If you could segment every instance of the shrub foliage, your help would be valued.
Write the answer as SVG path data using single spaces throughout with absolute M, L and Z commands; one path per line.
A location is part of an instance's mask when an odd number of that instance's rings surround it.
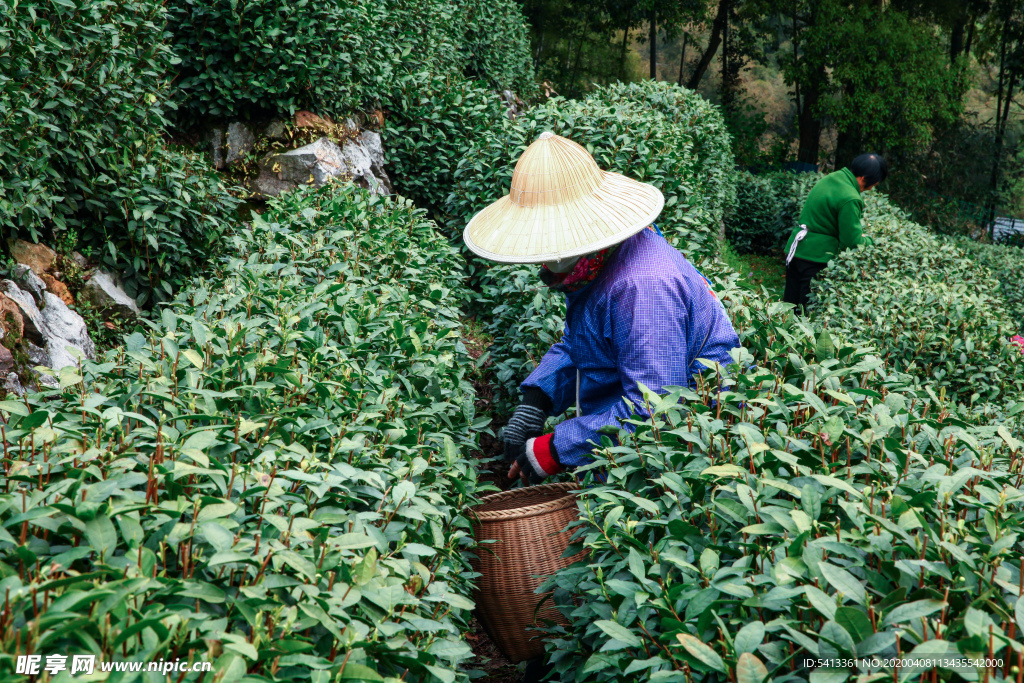
M 225 217 L 235 202 L 196 157 L 166 148 L 160 138 L 167 105 L 163 75 L 172 67 L 172 54 L 163 41 L 164 11 L 161 3 L 144 0 L 69 0 L 65 2 L 43 3 L 31 1 L 10 3 L 0 20 L 0 216 L 6 238 L 19 234 L 34 240 L 71 229 L 111 267 L 125 273 L 129 293 L 143 301 L 151 296 L 162 300 L 212 250 L 225 230 Z
M 607 441 L 591 470 L 607 472 L 607 483 L 592 481 L 582 491 L 575 547 L 589 550 L 590 559 L 548 580 L 570 624 L 551 633 L 548 649 L 562 681 L 842 681 L 872 674 L 893 678 L 892 665 L 862 665 L 873 658 L 996 658 L 1016 663 L 1024 621 L 1019 526 L 1024 496 L 1019 489 L 1023 443 L 1010 433 L 1019 430 L 1024 403 L 1007 404 L 1013 423 L 973 427 L 956 417 L 954 407 L 932 393 L 906 389 L 909 377 L 892 372 L 870 349 L 834 344 L 826 333 L 817 335 L 773 304 L 767 307 L 720 280 L 715 284 L 739 328 L 744 347 L 721 394 L 703 387 L 650 397 L 657 420 L 634 423 L 635 433 L 619 432 L 619 446 Z M 898 671 L 901 680 L 915 680 L 932 668 L 904 664 Z M 981 672 L 969 666 L 957 670 L 967 680 L 981 679 Z M 803 662 L 809 658 L 835 662 L 812 671 Z M 955 667 L 945 665 L 941 674 L 945 681 Z
M 498 94 L 476 81 L 435 76 L 426 85 L 416 78 L 405 78 L 395 90 L 389 104 L 383 138 L 388 150 L 389 169 L 397 192 L 415 200 L 418 205 L 442 212 L 454 182 L 454 175 L 460 161 L 482 134 L 500 122 L 505 108 Z
M 1018 349 L 1007 342 L 1018 327 L 992 274 L 953 243 L 940 239 L 888 203 L 884 195 L 866 194 L 865 225 L 875 244 L 843 252 L 832 260 L 824 276 L 813 289 L 821 322 L 851 340 L 874 345 L 893 368 L 915 374 L 920 384 L 927 384 L 967 404 L 988 403 L 993 408 L 1020 395 L 1024 385 L 1024 369 Z
M 458 77 L 464 74 L 480 79 L 490 88 L 529 88 L 532 84 L 532 70 L 523 16 L 515 0 L 458 0 L 454 3 L 441 0 L 259 0 L 253 3 L 230 0 L 171 0 L 169 25 L 175 51 L 181 60 L 177 73 L 185 112 L 193 117 L 242 118 L 288 114 L 307 108 L 323 114 L 343 115 L 359 108 L 386 104 L 394 90 L 413 77 L 423 89 L 435 77 Z
M 782 223 L 780 219 L 781 208 L 779 199 L 770 180 L 747 172 L 738 174 L 736 194 L 736 202 L 725 215 L 726 237 L 739 254 L 756 253 L 761 254 L 769 252 L 778 246 Z
M 726 236 L 738 253 L 770 254 L 784 246 L 798 222 L 804 199 L 814 184 L 821 176 L 817 174 L 779 172 L 757 175 L 745 171 L 739 173 L 736 183 L 736 202 L 727 210 L 725 219 Z
M 68 367 L 61 376 L 61 388 L 20 401 L 0 401 L 5 426 L 4 484 L 0 497 L 0 591 L 7 599 L 0 626 L 0 671 L 13 678 L 13 652 L 86 652 L 105 660 L 177 658 L 212 661 L 221 681 L 256 675 L 266 680 L 453 680 L 470 649 L 460 638 L 472 608 L 468 566 L 461 552 L 470 543 L 462 509 L 478 490 L 475 470 L 460 454 L 476 421 L 458 317 L 459 258 L 416 209 L 347 187 L 328 186 L 316 192 L 296 192 L 232 238 L 233 255 L 218 272 L 182 292 L 148 334 L 132 333 L 122 347 L 77 373 Z

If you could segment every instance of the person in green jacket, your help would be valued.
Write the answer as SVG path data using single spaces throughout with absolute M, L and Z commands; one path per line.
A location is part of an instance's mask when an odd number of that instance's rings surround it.
M 808 301 L 811 281 L 839 251 L 870 243 L 870 238 L 863 234 L 861 219 L 864 203 L 861 195 L 885 179 L 888 167 L 883 157 L 876 154 L 862 154 L 853 160 L 848 167 L 825 176 L 811 190 L 800 214 L 799 225 L 795 227 L 786 247 L 786 281 L 783 300 L 804 309 Z

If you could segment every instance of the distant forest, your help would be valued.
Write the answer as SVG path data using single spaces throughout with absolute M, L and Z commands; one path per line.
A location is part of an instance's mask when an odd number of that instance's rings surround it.
M 894 172 L 886 190 L 930 224 L 952 232 L 978 231 L 996 215 L 1024 216 L 1024 93 L 1024 2 L 1014 0 L 521 0 L 531 28 L 534 65 L 546 92 L 575 98 L 599 84 L 648 78 L 675 82 L 698 91 L 724 109 L 734 140 L 734 152 L 741 165 L 761 167 L 816 165 L 823 169 L 841 167 L 863 150 L 884 153 Z

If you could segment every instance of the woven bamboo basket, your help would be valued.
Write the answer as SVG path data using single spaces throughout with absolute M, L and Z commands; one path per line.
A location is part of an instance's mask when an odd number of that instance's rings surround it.
M 558 483 L 514 489 L 485 497 L 471 512 L 477 542 L 493 540 L 480 546 L 476 552 L 478 558 L 472 562 L 474 569 L 481 574 L 475 597 L 478 618 L 489 636 L 509 661 L 518 662 L 544 655 L 544 648 L 537 632 L 528 630 L 547 621 L 565 624 L 565 620 L 547 599 L 543 608 L 536 609 L 545 596 L 535 592 L 545 576 L 557 573 L 582 557 L 561 558 L 572 536 L 564 528 L 577 517 L 574 483 Z

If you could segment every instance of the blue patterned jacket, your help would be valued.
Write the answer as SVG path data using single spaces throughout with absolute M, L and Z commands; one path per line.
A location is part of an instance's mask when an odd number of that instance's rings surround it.
M 553 401 L 552 415 L 561 414 L 576 402 L 577 369 L 580 375 L 579 401 L 582 415 L 562 422 L 555 428 L 554 445 L 562 466 L 571 468 L 589 463 L 594 444 L 600 443 L 600 429 L 632 415 L 622 396 L 627 397 L 641 411 L 644 405 L 638 383 L 658 392 L 669 386 L 694 386 L 693 375 L 705 367 L 696 361 L 700 357 L 726 365 L 733 363 L 729 352 L 740 344 L 726 311 L 700 272 L 658 232 L 646 229 L 623 242 L 591 285 L 566 295 L 567 315 L 562 341 L 552 346 L 521 387 L 538 387 Z

